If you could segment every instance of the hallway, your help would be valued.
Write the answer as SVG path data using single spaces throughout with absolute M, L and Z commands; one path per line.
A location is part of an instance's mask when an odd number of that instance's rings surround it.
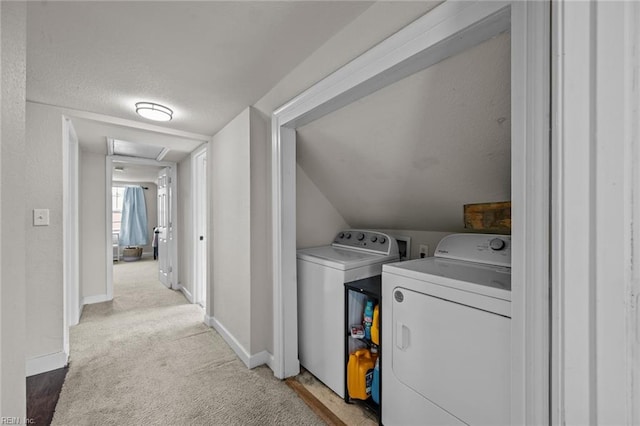
M 141 261 L 114 265 L 114 301 L 85 306 L 80 323 L 71 329 L 71 352 L 69 370 L 54 416 L 53 425 L 192 424 L 323 424 L 320 420 L 290 388 L 274 377 L 270 369 L 264 366 L 249 371 L 216 332 L 202 323 L 202 309 L 196 305 L 188 304 L 181 293 L 166 289 L 157 279 L 157 263 L 149 258 Z

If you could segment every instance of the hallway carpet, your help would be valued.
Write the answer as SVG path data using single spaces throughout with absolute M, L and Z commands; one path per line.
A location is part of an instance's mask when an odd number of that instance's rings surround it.
M 274 378 L 272 371 L 264 366 L 249 371 L 216 332 L 202 323 L 203 313 L 199 307 L 187 303 L 181 293 L 166 289 L 157 279 L 157 264 L 152 259 L 114 265 L 114 301 L 85 306 L 80 324 L 71 329 L 71 352 L 69 369 L 55 412 L 52 425 L 315 425 L 323 423 L 285 383 Z

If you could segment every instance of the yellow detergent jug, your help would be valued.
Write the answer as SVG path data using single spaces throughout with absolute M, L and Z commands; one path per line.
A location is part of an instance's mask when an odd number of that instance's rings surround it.
M 371 329 L 371 339 L 374 344 L 379 345 L 380 343 L 380 339 L 379 316 L 379 305 L 376 305 L 373 312 L 373 319 Z
M 368 399 L 371 394 L 371 388 L 373 380 L 373 370 L 375 365 L 376 357 L 371 355 L 369 349 L 359 349 L 349 356 L 349 360 L 347 368 L 347 386 L 349 395 L 351 398 L 364 400 Z

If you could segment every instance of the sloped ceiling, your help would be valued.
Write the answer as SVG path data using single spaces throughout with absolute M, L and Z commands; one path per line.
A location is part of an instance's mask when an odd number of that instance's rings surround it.
M 463 231 L 463 204 L 510 200 L 510 126 L 510 34 L 503 34 L 413 75 L 299 129 L 297 151 L 299 165 L 352 227 L 455 232 Z

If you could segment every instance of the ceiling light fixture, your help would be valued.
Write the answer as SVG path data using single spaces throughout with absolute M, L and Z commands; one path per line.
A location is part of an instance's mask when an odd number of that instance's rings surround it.
M 135 104 L 136 108 L 136 113 L 145 118 L 156 121 L 169 121 L 172 119 L 173 111 L 169 108 L 159 104 L 148 102 L 139 102 Z

